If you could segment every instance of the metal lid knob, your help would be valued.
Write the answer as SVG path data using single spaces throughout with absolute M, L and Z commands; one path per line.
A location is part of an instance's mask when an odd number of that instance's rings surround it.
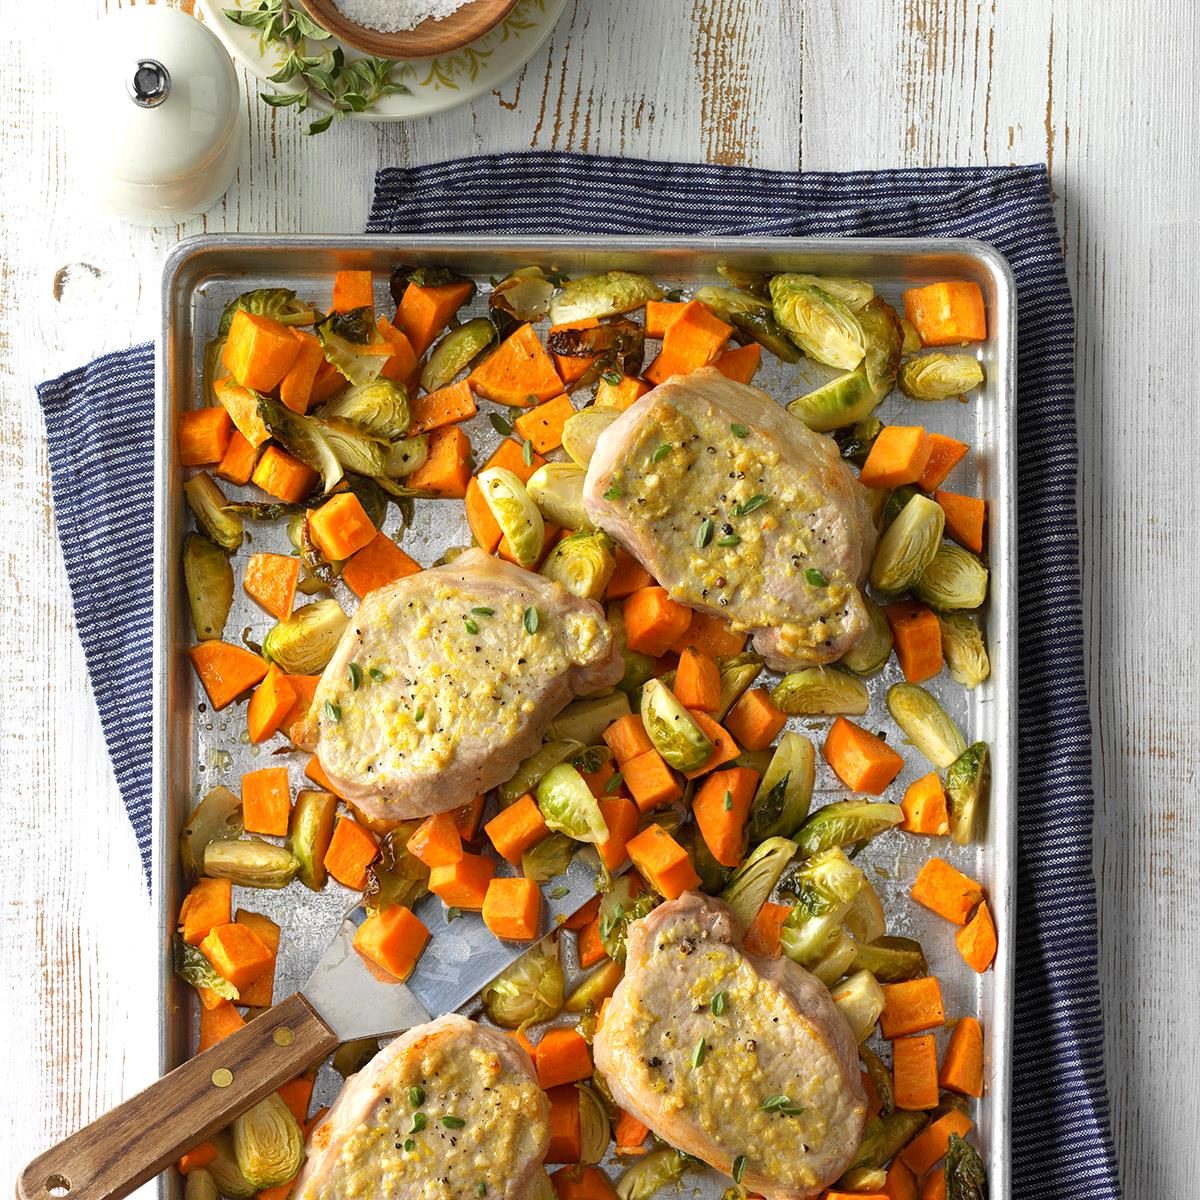
M 145 108 L 153 108 L 165 101 L 170 92 L 171 82 L 169 72 L 163 64 L 153 59 L 141 59 L 128 85 L 128 91 L 130 96 L 138 106 Z

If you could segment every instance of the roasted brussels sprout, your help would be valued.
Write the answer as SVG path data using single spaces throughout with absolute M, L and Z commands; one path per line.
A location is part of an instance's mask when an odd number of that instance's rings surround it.
M 696 1160 L 676 1149 L 669 1147 L 663 1147 L 646 1155 L 624 1170 L 616 1184 L 616 1192 L 619 1200 L 648 1200 L 662 1189 L 676 1185 L 683 1177 L 686 1171 L 699 1164 Z
M 869 386 L 877 398 L 881 400 L 891 391 L 896 381 L 900 363 L 903 336 L 898 313 L 882 299 L 874 298 L 865 304 L 856 314 L 866 337 L 866 352 L 863 364 Z
M 623 611 L 623 604 L 619 601 L 612 601 L 606 607 L 606 618 L 622 656 L 625 666 L 624 674 L 618 685 L 619 689 L 627 693 L 633 693 L 642 687 L 646 681 L 653 677 L 655 669 L 655 660 L 649 656 L 629 649 L 626 641 Z
M 763 670 L 764 664 L 760 656 L 750 651 L 719 660 L 720 691 L 718 712 L 714 714 L 715 720 L 722 721 L 736 702 L 751 688 Z
M 289 617 L 273 626 L 262 640 L 262 655 L 289 674 L 308 675 L 320 674 L 331 659 L 349 620 L 335 599 L 316 601 L 296 609 Z
M 782 736 L 761 778 L 751 809 L 749 821 L 749 838 L 754 843 L 777 836 L 790 837 L 801 825 L 808 813 L 815 779 L 815 750 L 810 739 L 794 731 L 787 731 Z
M 227 510 L 225 497 L 211 477 L 206 472 L 199 472 L 184 483 L 183 488 L 186 500 L 199 527 L 217 546 L 226 551 L 234 551 L 241 545 L 244 535 L 244 525 L 240 516 Z
M 844 925 L 848 933 L 858 942 L 870 943 L 884 935 L 886 926 L 885 914 L 877 893 L 868 880 L 859 892 L 846 915 Z
M 555 832 L 544 838 L 521 855 L 521 869 L 524 877 L 538 883 L 543 883 L 566 872 L 574 855 L 580 849 L 580 843 L 562 833 Z
M 946 769 L 966 750 L 965 740 L 957 726 L 934 696 L 926 688 L 910 683 L 898 683 L 889 688 L 886 699 L 889 711 L 910 742 L 937 768 Z
M 820 667 L 811 667 L 788 673 L 771 691 L 771 698 L 776 707 L 790 715 L 863 715 L 868 711 L 870 701 L 867 690 L 860 680 L 842 671 Z
M 525 794 L 534 792 L 544 775 L 553 767 L 576 756 L 585 749 L 583 743 L 572 740 L 554 740 L 541 745 L 532 755 L 522 761 L 511 778 L 499 786 L 498 797 L 501 807 L 507 807 Z
M 951 1133 L 945 1157 L 945 1176 L 946 1200 L 986 1200 L 987 1194 L 986 1173 L 982 1159 L 973 1146 L 956 1133 Z
M 393 267 L 389 278 L 389 289 L 395 303 L 399 305 L 409 284 L 413 284 L 419 287 L 435 287 L 455 283 L 471 283 L 467 301 L 475 294 L 476 288 L 474 283 L 448 266 L 427 264 L 419 266 L 408 264 L 401 264 Z
M 833 931 L 833 936 L 825 951 L 805 964 L 810 973 L 831 989 L 849 970 L 855 957 L 855 944 L 853 939 L 845 930 L 843 926 Z
M 720 276 L 739 290 L 764 298 L 769 298 L 769 287 L 770 273 L 765 271 L 755 271 L 736 263 L 718 263 L 717 271 Z
M 406 387 L 390 379 L 381 377 L 369 383 L 351 387 L 322 406 L 318 413 L 322 420 L 342 421 L 366 433 L 392 440 L 404 437 L 410 425 L 410 409 Z
M 611 1124 L 607 1109 L 595 1091 L 585 1083 L 577 1083 L 576 1087 L 579 1096 L 580 1116 L 580 1162 L 584 1164 L 595 1164 L 600 1162 L 608 1151 L 612 1136 Z
M 538 784 L 536 793 L 538 806 L 547 825 L 551 830 L 560 832 L 577 841 L 593 844 L 607 840 L 609 832 L 597 801 L 579 771 L 571 763 L 561 762 L 549 770 Z
M 566 390 L 571 391 L 590 384 L 606 369 L 615 370 L 624 375 L 635 376 L 639 374 L 643 363 L 645 334 L 643 326 L 627 320 L 620 320 L 586 327 L 572 326 L 552 329 L 547 338 L 547 349 L 553 354 L 570 358 L 585 358 L 594 361 L 580 379 L 573 382 Z
M 622 414 L 617 410 L 591 406 L 580 410 L 566 420 L 563 427 L 562 442 L 563 448 L 572 460 L 581 467 L 587 468 L 594 453 L 599 438 Z
M 221 1131 L 209 1139 L 217 1151 L 216 1155 L 205 1167 L 215 1183 L 221 1195 L 232 1200 L 246 1200 L 256 1194 L 258 1187 L 244 1176 L 234 1151 L 233 1141 L 229 1131 Z
M 332 838 L 337 806 L 337 797 L 330 792 L 308 789 L 299 792 L 290 817 L 287 847 L 298 863 L 296 877 L 310 890 L 321 891 L 327 879 L 327 872 L 323 860 Z
M 842 933 L 842 921 L 865 880 L 862 871 L 849 860 L 841 849 L 835 846 L 809 858 L 789 873 L 786 890 L 797 898 L 781 930 L 781 947 L 785 955 L 804 966 L 811 966 L 832 948 Z
M 335 312 L 328 315 L 315 326 L 315 333 L 321 343 L 326 358 L 350 384 L 360 385 L 369 383 L 378 378 L 390 355 L 390 345 L 378 334 L 373 311 L 369 306 L 343 313 Z
M 420 379 L 421 385 L 427 392 L 434 392 L 449 384 L 460 372 L 470 367 L 488 348 L 497 337 L 496 326 L 488 318 L 479 317 L 467 321 L 445 335 L 435 346 L 422 370 Z
M 850 426 L 839 429 L 833 435 L 839 447 L 842 459 L 861 467 L 866 460 L 876 439 L 884 427 L 883 423 L 876 415 L 868 415 Z
M 884 1114 L 889 1114 L 895 1109 L 893 1085 L 891 1072 L 876 1052 L 865 1044 L 860 1044 L 859 1049 L 860 1060 L 867 1075 L 873 1084 Z
M 194 1168 L 185 1176 L 184 1193 L 184 1200 L 220 1200 L 220 1195 L 215 1181 L 209 1171 L 203 1168 Z
M 565 282 L 550 304 L 550 320 L 553 325 L 561 325 L 587 319 L 619 315 L 641 307 L 651 300 L 662 299 L 662 290 L 650 279 L 643 275 L 614 269 L 602 275 L 589 276 Z
M 920 576 L 911 586 L 917 596 L 933 608 L 943 612 L 975 609 L 981 606 L 987 598 L 989 572 L 980 559 L 969 551 L 946 541 L 939 548 Z
M 190 880 L 196 880 L 203 872 L 204 854 L 210 842 L 239 839 L 243 832 L 243 817 L 241 801 L 238 796 L 225 786 L 218 786 L 207 792 L 189 816 L 180 836 L 180 857 L 185 876 Z
M 527 567 L 534 565 L 541 556 L 545 540 L 545 526 L 541 514 L 519 478 L 506 468 L 492 467 L 481 472 L 477 478 L 483 496 L 493 517 L 502 531 L 520 564 Z
M 871 413 L 881 400 L 870 386 L 864 364 L 835 378 L 789 402 L 787 410 L 816 432 L 828 432 L 859 423 Z
M 329 419 L 318 422 L 320 433 L 325 443 L 346 472 L 371 478 L 384 476 L 389 457 L 390 443 L 385 439 L 363 432 L 357 427 L 345 421 Z
M 481 991 L 480 997 L 488 1018 L 505 1028 L 515 1029 L 553 1019 L 563 1010 L 565 978 L 559 958 L 557 942 L 550 937 L 527 951 Z
M 693 298 L 707 306 L 722 320 L 731 325 L 748 338 L 754 340 L 788 363 L 800 361 L 800 353 L 775 318 L 770 300 L 743 290 L 708 286 L 698 290 Z
M 966 749 L 948 768 L 945 785 L 951 838 L 958 844 L 970 844 L 974 839 L 981 805 L 985 801 L 990 781 L 990 755 L 986 742 L 976 742 Z
M 832 998 L 853 1032 L 856 1042 L 862 1043 L 872 1032 L 883 1009 L 884 995 L 878 982 L 869 971 L 859 970 L 839 983 L 831 992 Z
M 623 692 L 618 690 L 603 696 L 591 697 L 574 701 L 561 711 L 551 723 L 547 731 L 547 735 L 550 739 L 575 741 L 585 746 L 595 746 L 601 742 L 604 730 L 615 721 L 631 712 L 628 696 Z
M 544 1167 L 536 1172 L 524 1200 L 557 1200 L 557 1193 L 548 1173 Z
M 848 846 L 867 841 L 899 824 L 903 819 L 903 812 L 899 805 L 873 802 L 859 799 L 849 799 L 830 803 L 810 814 L 795 836 L 801 854 L 808 858 L 823 853 L 833 848 Z
M 532 266 L 515 270 L 495 285 L 489 297 L 489 307 L 518 322 L 535 322 L 547 317 L 555 286 L 545 275 L 540 267 Z
M 552 462 L 544 464 L 534 471 L 526 483 L 526 490 L 545 518 L 563 528 L 579 531 L 592 527 L 585 510 L 583 495 L 586 470 L 574 463 Z
M 910 938 L 894 936 L 884 936 L 866 944 L 859 942 L 856 947 L 855 968 L 868 970 L 882 983 L 901 982 L 928 974 L 928 965 L 920 943 Z
M 814 277 L 790 274 L 772 276 L 769 286 L 776 320 L 805 354 L 819 362 L 848 371 L 856 368 L 865 356 L 866 338 L 860 322 L 849 306 L 819 285 L 808 281 Z
M 221 638 L 232 605 L 233 589 L 233 574 L 228 555 L 205 536 L 192 533 L 185 537 L 183 549 L 183 568 L 191 618 L 197 638 L 202 641 Z
M 290 1181 L 297 1175 L 304 1159 L 304 1135 L 295 1117 L 278 1093 L 272 1092 L 234 1120 L 231 1129 L 235 1157 L 244 1178 L 260 1190 Z
M 896 1110 L 885 1116 L 881 1115 L 868 1121 L 864 1129 L 859 1149 L 851 1165 L 852 1169 L 885 1167 L 928 1124 L 928 1113 L 908 1110 Z
M 670 766 L 682 771 L 694 770 L 712 756 L 713 744 L 673 693 L 659 679 L 650 679 L 642 688 L 640 713 L 647 735 L 657 751 Z
M 626 941 L 629 925 L 652 911 L 659 902 L 658 897 L 648 890 L 644 890 L 634 897 L 632 881 L 625 875 L 614 881 L 608 891 L 603 894 L 598 914 L 600 938 L 609 956 L 615 963 L 624 964 L 626 957 Z
M 884 532 L 877 545 L 870 573 L 870 584 L 881 592 L 896 593 L 906 590 L 916 584 L 938 553 L 944 526 L 944 512 L 936 502 L 925 496 L 917 494 L 910 499 L 900 514 Z
M 271 889 L 284 888 L 296 875 L 301 864 L 287 848 L 256 838 L 245 838 L 235 841 L 211 841 L 204 851 L 204 873 L 210 876 L 229 879 L 238 886 Z
M 571 1013 L 582 1013 L 590 1006 L 594 1007 L 611 995 L 622 978 L 624 973 L 621 964 L 608 960 L 602 965 L 593 970 L 577 985 L 567 998 L 564 1007 L 565 1011 Z
M 768 898 L 796 853 L 796 843 L 785 837 L 770 837 L 759 844 L 736 871 L 722 892 L 721 899 L 727 904 L 737 924 L 744 930 L 750 926 L 762 905 Z
M 196 989 L 204 988 L 227 1000 L 236 1002 L 239 998 L 239 991 L 235 986 L 218 973 L 198 946 L 193 946 L 185 941 L 177 934 L 172 941 L 174 969 L 177 976 Z
M 990 661 L 983 634 L 976 619 L 961 611 L 938 615 L 943 655 L 953 678 L 971 691 L 990 676 Z
M 614 544 L 606 533 L 596 530 L 584 530 L 564 538 L 555 545 L 540 568 L 542 575 L 560 584 L 570 593 L 580 598 L 597 601 L 601 600 L 615 569 L 616 563 Z
M 981 365 L 974 356 L 967 354 L 951 354 L 938 352 L 908 359 L 899 370 L 899 385 L 905 394 L 918 400 L 939 401 L 962 395 L 982 384 L 984 377 Z
M 890 626 L 883 611 L 870 597 L 863 595 L 862 599 L 868 616 L 868 628 L 840 661 L 841 665 L 861 676 L 870 676 L 882 668 L 890 656 L 893 646 L 893 637 Z
M 429 868 L 407 850 L 407 842 L 421 822 L 413 821 L 403 823 L 383 836 L 377 858 L 368 868 L 364 904 L 368 912 L 375 913 L 399 904 L 411 908 L 428 893 Z
M 311 417 L 293 412 L 277 401 L 261 396 L 258 407 L 259 415 L 268 430 L 292 455 L 321 476 L 321 488 L 326 493 L 331 492 L 344 477 L 344 469 L 341 461 L 327 440 L 323 423 Z
M 298 299 L 294 291 L 286 288 L 262 288 L 243 293 L 227 304 L 223 310 L 219 325 L 219 335 L 227 335 L 236 311 L 244 311 L 252 315 L 265 316 L 289 326 L 311 325 L 317 316 L 316 310 L 310 305 Z
M 416 471 L 427 461 L 429 452 L 428 436 L 423 434 L 394 441 L 385 451 L 383 470 L 385 480 L 402 480 Z M 395 488 L 384 482 L 382 486 L 395 494 Z

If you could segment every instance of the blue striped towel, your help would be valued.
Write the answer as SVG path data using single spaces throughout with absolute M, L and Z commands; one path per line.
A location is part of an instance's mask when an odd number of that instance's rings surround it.
M 808 174 L 540 153 L 495 156 L 380 172 L 367 230 L 378 233 L 560 234 L 564 233 L 975 237 L 994 243 L 1010 262 L 1018 283 L 1019 375 L 1018 468 L 1019 538 L 1020 799 L 1013 1182 L 1018 1200 L 1110 1199 L 1120 1195 L 1108 1127 L 1097 980 L 1089 720 L 1084 687 L 1075 486 L 1077 458 L 1072 360 L 1073 315 L 1045 173 L 1042 166 Z M 117 777 L 145 858 L 150 829 L 149 722 L 153 364 L 150 346 L 104 358 L 42 386 L 56 509 L 80 632 Z

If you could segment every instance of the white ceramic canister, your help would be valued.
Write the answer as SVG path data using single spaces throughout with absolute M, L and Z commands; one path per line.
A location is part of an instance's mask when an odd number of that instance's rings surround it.
M 85 125 L 86 146 L 104 205 L 114 216 L 141 225 L 166 225 L 189 221 L 215 204 L 230 186 L 238 165 L 245 136 L 237 78 L 230 57 L 215 35 L 195 18 L 164 5 L 140 5 L 112 13 L 99 21 L 87 51 L 90 65 L 86 105 L 76 108 L 74 116 Z

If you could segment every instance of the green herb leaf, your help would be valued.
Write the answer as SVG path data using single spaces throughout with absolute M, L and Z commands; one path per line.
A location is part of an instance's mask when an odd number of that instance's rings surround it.
M 617 386 L 621 383 L 622 377 L 617 371 L 604 371 L 601 376 L 604 381 L 612 386 Z
M 491 412 L 488 414 L 490 422 L 495 430 L 502 436 L 510 436 L 514 430 L 514 427 L 510 421 L 500 414 L 495 412 Z
M 536 606 L 530 605 L 524 610 L 523 623 L 525 629 L 528 634 L 533 635 L 538 629 L 540 621 L 539 613 Z
M 652 464 L 658 464 L 670 454 L 673 448 L 670 443 L 665 443 L 656 448 L 651 457 Z
M 465 1119 L 452 1115 L 444 1115 L 441 1119 L 441 1123 L 445 1128 L 452 1129 L 459 1129 L 464 1127 L 466 1123 Z
M 765 505 L 768 501 L 768 497 L 762 493 L 752 496 L 743 503 L 735 504 L 731 511 L 733 515 L 738 517 L 748 515 Z
M 476 606 L 471 609 L 472 614 L 487 617 L 494 616 L 494 609 L 484 606 Z
M 737 438 L 745 438 L 749 436 L 750 432 L 749 428 L 742 424 L 734 422 L 730 426 L 731 431 Z
M 368 669 L 368 673 L 372 680 L 376 682 L 383 682 L 386 678 L 385 672 L 376 667 L 372 667 Z
M 720 1016 L 724 1013 L 726 1006 L 726 994 L 725 990 L 720 990 L 711 998 L 710 1007 L 713 1015 Z
M 763 1100 L 760 1106 L 762 1111 L 771 1112 L 777 1112 L 782 1115 L 793 1116 L 799 1115 L 804 1111 L 801 1107 L 794 1105 L 786 1094 L 778 1094 L 770 1096 Z
M 690 1064 L 693 1069 L 699 1068 L 704 1062 L 707 1048 L 705 1039 L 701 1038 L 694 1048 L 690 1057 Z
M 532 442 L 527 438 L 522 445 L 522 458 L 527 466 L 533 466 L 534 450 Z
M 482 1181 L 477 1185 L 476 1192 L 477 1196 L 481 1197 L 487 1194 L 487 1183 Z
M 711 541 L 714 529 L 714 523 L 712 517 L 705 517 L 700 524 L 695 534 L 694 543 L 697 549 L 704 549 Z
M 738 545 L 741 540 L 740 536 L 736 534 L 729 534 L 721 537 L 716 544 L 720 547 L 730 547 Z
M 407 1138 L 403 1144 L 403 1148 L 406 1153 L 410 1153 L 416 1148 L 416 1142 L 411 1138 Z
M 723 801 L 723 809 L 727 812 L 731 811 L 733 806 L 733 800 L 731 791 L 727 790 L 725 793 Z
M 408 1097 L 410 1105 L 415 1108 L 419 1108 L 424 1103 L 425 1095 L 423 1088 L 418 1085 L 413 1085 L 408 1090 Z
M 675 288 L 668 290 L 665 297 L 668 302 L 677 303 L 683 299 L 684 293 L 682 288 Z
M 740 1154 L 734 1158 L 732 1166 L 732 1176 L 735 1182 L 740 1184 L 746 1168 L 747 1162 L 747 1158 L 745 1154 Z
M 339 722 L 341 718 L 341 710 L 339 706 L 332 701 L 326 700 L 323 706 L 323 713 L 326 718 L 334 722 Z
M 604 786 L 605 794 L 612 794 L 618 791 L 623 783 L 623 773 L 618 771 L 608 780 Z
M 558 885 L 549 891 L 549 897 L 553 900 L 561 899 L 569 894 L 570 889 L 563 885 Z
M 308 93 L 306 92 L 283 93 L 261 92 L 260 97 L 264 103 L 271 107 L 280 108 L 301 104 L 307 100 Z
M 425 717 L 425 709 L 423 706 L 419 706 L 415 711 L 413 715 L 414 722 L 419 722 Z
M 449 923 L 464 916 L 463 911 L 459 908 L 451 906 L 446 908 L 445 915 L 445 921 Z
M 350 662 L 348 669 L 348 673 L 352 692 L 355 691 L 361 686 L 362 678 L 362 671 L 360 666 L 354 662 Z
M 806 580 L 811 586 L 819 588 L 824 588 L 828 586 L 828 578 L 820 571 L 813 568 L 807 568 L 804 573 Z
M 411 1127 L 409 1133 L 418 1133 L 422 1131 L 426 1128 L 428 1121 L 426 1114 L 422 1112 L 417 1112 L 413 1114 Z
M 469 617 L 464 617 L 464 624 L 467 632 L 472 635 L 478 634 L 479 630 L 478 624 L 474 620 Z
M 608 500 L 615 500 L 624 497 L 624 489 L 618 484 L 613 484 L 603 493 L 603 497 Z

